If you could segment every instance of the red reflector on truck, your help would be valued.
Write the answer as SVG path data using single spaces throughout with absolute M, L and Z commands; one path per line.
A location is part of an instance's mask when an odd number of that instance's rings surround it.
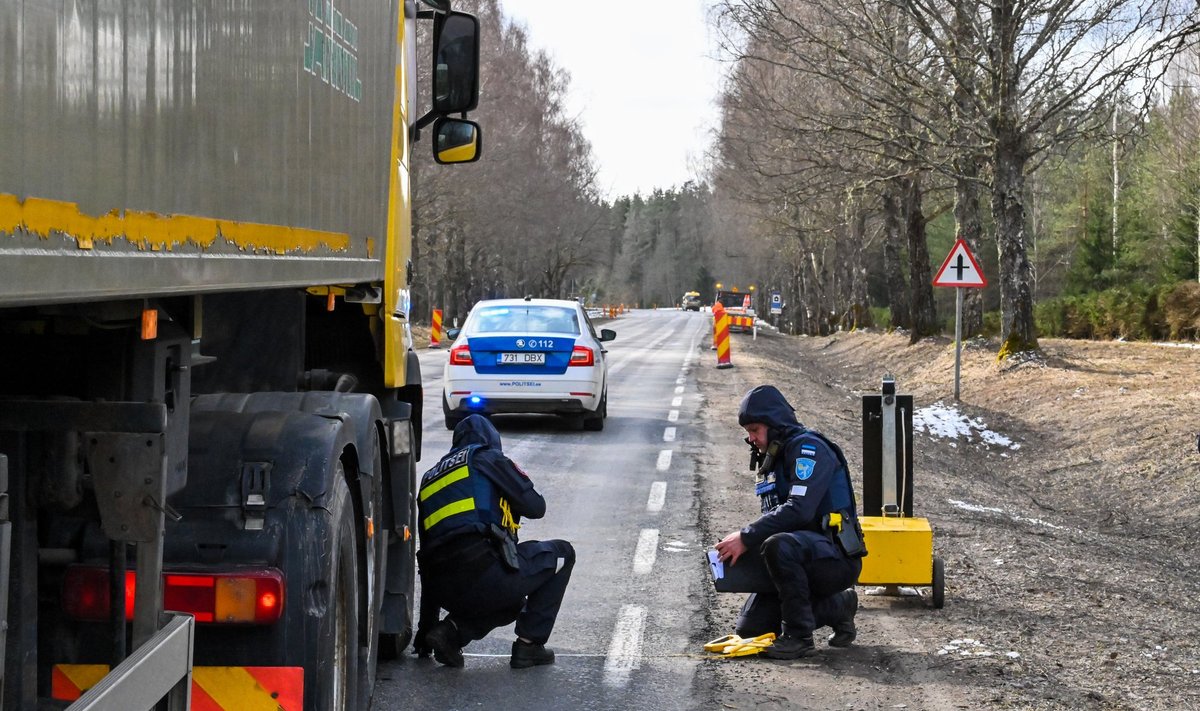
M 274 568 L 213 574 L 189 573 L 163 573 L 164 608 L 193 615 L 197 623 L 252 624 L 272 624 L 281 617 L 284 599 L 282 574 Z M 64 610 L 73 619 L 101 621 L 108 619 L 110 606 L 109 575 L 105 568 L 86 566 L 72 566 L 67 569 L 63 591 Z M 133 617 L 136 586 L 133 571 L 127 571 L 125 582 L 125 618 L 130 621 Z

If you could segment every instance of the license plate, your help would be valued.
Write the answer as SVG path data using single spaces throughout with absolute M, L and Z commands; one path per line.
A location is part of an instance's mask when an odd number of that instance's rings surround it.
M 545 353 L 537 352 L 507 352 L 499 354 L 499 364 L 519 364 L 523 365 L 528 364 L 543 365 L 545 362 Z

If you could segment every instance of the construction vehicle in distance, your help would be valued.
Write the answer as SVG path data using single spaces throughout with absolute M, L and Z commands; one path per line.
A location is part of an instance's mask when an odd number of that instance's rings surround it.
M 689 311 L 700 311 L 702 305 L 701 300 L 700 293 L 696 291 L 685 292 L 681 300 L 681 309 Z
M 0 0 L 0 31 L 6 54 L 0 77 L 0 444 L 0 597 L 3 709 L 37 709 L 82 696 L 73 708 L 148 709 L 164 697 L 173 710 L 203 697 L 202 708 L 368 709 L 379 655 L 398 655 L 411 639 L 415 557 L 415 460 L 420 457 L 422 381 L 410 334 L 411 153 L 422 130 L 430 132 L 437 163 L 469 162 L 480 157 L 481 127 L 465 118 L 478 98 L 479 23 L 442 0 L 269 1 L 201 6 L 183 0 L 46 3 Z M 417 92 L 418 23 L 429 25 L 430 49 L 432 95 Z
M 719 289 L 715 292 L 714 303 L 721 303 L 730 318 L 730 331 L 744 332 L 753 330 L 756 314 L 753 304 L 752 292 L 741 292 L 736 289 Z

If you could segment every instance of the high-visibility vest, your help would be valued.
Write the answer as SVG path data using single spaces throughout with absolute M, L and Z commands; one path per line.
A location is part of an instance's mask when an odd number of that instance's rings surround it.
M 473 466 L 474 453 L 481 445 L 470 445 L 447 455 L 422 476 L 418 499 L 419 532 L 422 546 L 430 546 L 442 539 L 470 532 L 487 533 L 492 524 L 500 525 L 502 521 L 499 492 L 487 476 L 477 471 L 477 465 Z

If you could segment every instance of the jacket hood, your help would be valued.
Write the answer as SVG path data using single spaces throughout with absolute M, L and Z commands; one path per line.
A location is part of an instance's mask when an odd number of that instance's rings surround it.
M 738 424 L 744 426 L 751 423 L 766 424 L 774 436 L 781 436 L 789 429 L 802 427 L 795 415 L 794 409 L 778 389 L 770 385 L 762 385 L 754 388 L 745 395 L 740 404 L 738 414 Z
M 457 449 L 475 444 L 490 448 L 498 452 L 502 451 L 501 438 L 499 433 L 491 422 L 483 416 L 478 414 L 472 414 L 460 421 L 454 429 L 452 448 Z

